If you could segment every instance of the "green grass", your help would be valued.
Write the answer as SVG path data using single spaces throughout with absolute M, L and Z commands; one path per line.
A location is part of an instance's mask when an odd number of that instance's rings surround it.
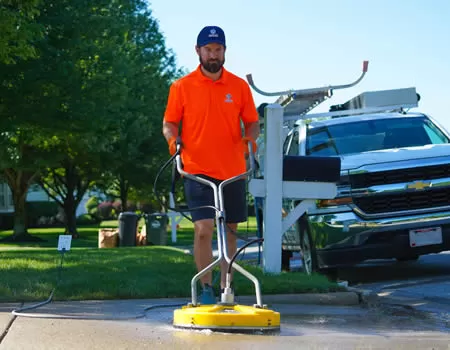
M 177 238 L 175 243 L 172 243 L 171 238 L 171 227 L 168 227 L 168 233 L 167 244 L 171 246 L 187 246 L 193 244 L 193 235 L 194 237 L 193 224 L 189 220 L 183 219 L 180 223 L 177 232 Z M 239 224 L 237 235 L 240 237 L 247 238 L 256 236 L 256 223 L 254 218 L 250 217 L 248 222 Z
M 54 228 L 32 228 L 27 231 L 34 236 L 41 238 L 42 242 L 28 242 L 6 243 L 0 242 L 0 248 L 28 247 L 35 248 L 46 248 L 57 247 L 58 243 L 58 236 L 64 233 L 64 228 L 60 227 Z M 118 220 L 110 220 L 104 221 L 97 225 L 78 226 L 77 228 L 80 238 L 72 241 L 72 246 L 75 248 L 87 247 L 98 248 L 98 232 L 100 228 L 118 228 Z M 193 225 L 188 219 L 182 219 L 177 230 L 177 242 L 171 242 L 171 229 L 170 224 L 167 228 L 168 233 L 167 240 L 167 245 L 176 247 L 192 245 L 194 236 Z M 238 231 L 238 235 L 245 238 L 256 235 L 256 223 L 254 217 L 250 217 L 248 221 L 239 225 Z M 11 230 L 0 231 L 0 239 L 12 234 Z M 144 218 L 139 221 L 139 227 L 144 226 Z
M 168 228 L 168 246 L 125 247 L 108 249 L 98 249 L 98 231 L 100 227 L 117 227 L 117 221 L 103 222 L 99 225 L 83 226 L 79 227 L 80 238 L 72 241 L 72 248 L 65 256 L 62 273 L 62 278 L 54 297 L 57 300 L 122 299 L 171 297 L 190 297 L 190 282 L 196 271 L 193 258 L 175 246 L 190 246 L 193 242 L 193 224 L 187 220 L 183 220 L 177 232 L 177 242 L 172 245 L 170 237 L 170 228 Z M 56 249 L 59 235 L 65 233 L 63 228 L 29 229 L 32 235 L 42 238 L 44 242 L 20 243 L 0 243 L 0 301 L 34 301 L 46 299 L 58 280 L 58 267 L 61 256 Z M 322 292 L 342 290 L 337 284 L 328 281 L 326 277 L 319 275 L 308 276 L 298 272 L 267 275 L 259 267 L 243 265 L 259 279 L 263 294 Z M 253 284 L 237 272 L 235 282 L 237 295 L 254 295 Z M 255 236 L 255 218 L 250 218 L 249 223 L 240 224 L 239 233 L 244 236 Z M 1 231 L 0 238 L 10 235 L 12 231 Z
M 75 248 L 66 253 L 61 276 L 61 281 L 54 295 L 54 300 L 130 299 L 141 298 L 190 297 L 190 280 L 196 272 L 192 256 L 176 248 L 169 247 L 146 246 L 125 248 L 99 249 Z M 36 301 L 46 299 L 58 280 L 58 269 L 61 256 L 55 249 L 0 250 L 0 302 Z M 243 265 L 260 280 L 263 294 L 322 292 L 341 290 L 337 285 L 328 281 L 324 276 L 318 275 L 308 276 L 302 273 L 282 273 L 278 275 L 267 275 L 258 267 Z M 235 282 L 237 295 L 254 295 L 253 284 L 237 272 Z
M 15 248 L 19 247 L 36 248 L 56 248 L 58 245 L 58 236 L 64 234 L 64 228 L 60 227 L 54 228 L 38 228 L 28 229 L 29 234 L 42 239 L 42 241 L 30 242 L 17 242 L 9 243 L 0 242 L 0 249 L 5 248 Z M 86 248 L 91 247 L 98 247 L 98 232 L 99 228 L 97 224 L 90 226 L 81 226 L 77 228 L 81 238 L 72 241 L 72 246 L 77 248 L 84 247 Z M 11 229 L 6 231 L 0 231 L 0 239 L 4 238 L 12 234 Z

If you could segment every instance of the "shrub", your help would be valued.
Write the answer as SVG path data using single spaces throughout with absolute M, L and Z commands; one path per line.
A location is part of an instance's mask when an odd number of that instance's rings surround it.
M 134 213 L 137 209 L 137 206 L 135 202 L 131 201 L 127 201 L 127 205 L 128 211 L 133 211 Z
M 151 213 L 155 211 L 153 205 L 150 203 L 143 203 L 139 202 L 137 206 L 137 209 L 143 213 Z
M 98 222 L 95 217 L 94 217 L 89 214 L 82 214 L 76 218 L 76 224 L 79 225 L 88 225 L 95 224 Z
M 93 196 L 89 198 L 85 205 L 85 210 L 86 208 L 87 213 L 95 217 L 96 216 L 98 216 L 98 206 L 100 202 L 98 197 L 94 196 Z
M 5 230 L 9 230 L 13 228 L 14 224 L 14 213 L 1 213 L 0 216 L 0 229 Z
M 112 219 L 113 203 L 109 201 L 104 201 L 98 205 L 98 216 L 99 216 L 101 220 L 108 220 Z
M 59 208 L 58 202 L 50 201 L 36 201 L 34 202 L 26 202 L 27 219 L 28 223 L 28 227 L 35 227 L 39 225 L 39 219 L 43 217 L 49 218 L 54 217 L 58 214 Z
M 119 213 L 123 211 L 123 208 L 122 203 L 120 199 L 118 199 L 113 202 L 113 207 L 116 213 Z M 127 201 L 127 211 L 135 212 L 138 209 L 136 204 L 132 201 Z
M 122 210 L 122 205 L 121 200 L 117 199 L 118 200 L 114 200 L 114 203 L 113 201 L 112 205 L 116 213 L 120 213 Z

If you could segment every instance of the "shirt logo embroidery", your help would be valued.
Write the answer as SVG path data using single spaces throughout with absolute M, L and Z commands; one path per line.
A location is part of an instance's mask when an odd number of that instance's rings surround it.
M 225 97 L 225 103 L 233 103 L 232 95 L 229 93 L 227 93 Z

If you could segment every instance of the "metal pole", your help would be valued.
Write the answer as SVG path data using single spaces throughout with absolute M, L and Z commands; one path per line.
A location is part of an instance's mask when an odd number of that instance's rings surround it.
M 169 212 L 168 215 L 170 217 L 171 225 L 171 239 L 174 244 L 177 240 L 177 222 L 176 218 L 178 215 L 177 213 L 173 212 Z M 171 208 L 174 208 L 175 206 L 174 194 L 175 193 L 171 192 L 169 194 L 169 203 Z
M 264 224 L 263 264 L 265 272 L 274 273 L 281 273 L 281 267 L 282 229 L 282 212 L 281 214 L 283 187 L 282 176 L 283 154 L 282 156 L 283 144 L 283 108 L 278 104 L 269 104 L 265 110 L 265 122 L 264 126 L 265 138 L 265 160 L 264 173 L 265 189 L 264 212 L 263 218 Z

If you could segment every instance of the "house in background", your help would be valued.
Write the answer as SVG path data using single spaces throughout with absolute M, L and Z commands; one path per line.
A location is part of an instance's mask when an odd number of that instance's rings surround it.
M 0 214 L 7 213 L 14 213 L 14 208 L 11 190 L 7 184 L 7 183 L 0 183 Z M 46 192 L 36 185 L 30 186 L 27 196 L 27 202 L 37 202 L 54 201 L 46 193 Z M 76 214 L 78 216 L 86 213 L 85 205 L 89 197 L 87 193 L 80 203 L 77 209 Z
M 12 194 L 10 190 L 8 185 L 5 183 L 1 183 L 0 181 L 0 213 L 10 213 L 14 212 L 14 207 L 13 203 Z

